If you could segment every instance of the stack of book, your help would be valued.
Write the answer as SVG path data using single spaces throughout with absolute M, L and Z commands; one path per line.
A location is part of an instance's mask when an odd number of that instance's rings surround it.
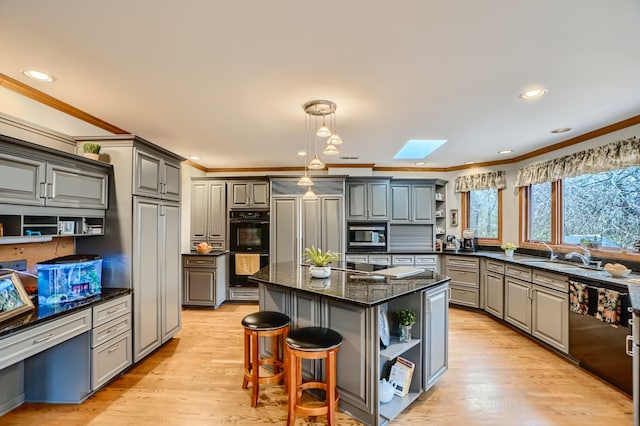
M 389 380 L 391 382 L 396 382 L 395 395 L 402 397 L 406 396 L 408 394 L 415 365 L 414 363 L 402 357 L 397 357 L 395 362 L 392 366 L 390 371 Z

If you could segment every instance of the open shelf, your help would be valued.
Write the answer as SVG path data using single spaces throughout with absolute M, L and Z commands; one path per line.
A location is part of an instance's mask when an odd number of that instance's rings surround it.
M 390 402 L 386 403 L 380 403 L 380 414 L 385 420 L 389 421 L 399 415 L 403 411 L 411 404 L 420 396 L 421 392 L 409 392 L 405 397 L 394 396 Z
M 413 347 L 421 343 L 419 338 L 413 338 L 408 342 L 400 342 L 397 336 L 392 336 L 390 340 L 389 346 L 383 350 L 380 350 L 380 357 L 387 361 L 392 360 L 406 352 Z

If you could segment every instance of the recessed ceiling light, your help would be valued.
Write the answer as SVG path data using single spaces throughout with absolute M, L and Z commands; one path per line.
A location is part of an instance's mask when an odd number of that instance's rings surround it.
M 198 156 L 190 156 L 190 158 L 189 156 L 190 160 L 195 160 L 193 161 L 199 160 L 202 158 Z
M 44 82 L 52 82 L 56 80 L 56 78 L 52 75 L 40 71 L 34 70 L 25 70 L 24 69 L 23 74 L 32 79 L 33 79 Z
M 419 162 L 418 162 L 413 163 L 417 166 L 421 166 L 425 164 L 425 162 L 421 161 Z
M 530 89 L 521 94 L 520 93 L 520 98 L 526 100 L 527 100 L 539 97 L 547 93 L 547 90 L 542 88 L 536 88 L 534 89 Z
M 396 154 L 392 159 L 399 160 L 424 159 L 443 144 L 447 142 L 447 140 L 409 140 Z
M 568 132 L 573 129 L 569 128 L 571 127 L 561 127 L 563 128 L 558 128 L 550 131 L 550 132 L 555 134 L 559 133 L 563 133 Z
M 513 150 L 503 150 L 498 152 L 500 154 L 508 154 L 513 152 Z
M 303 150 L 301 150 L 296 153 L 297 156 L 303 157 L 307 156 L 307 152 Z

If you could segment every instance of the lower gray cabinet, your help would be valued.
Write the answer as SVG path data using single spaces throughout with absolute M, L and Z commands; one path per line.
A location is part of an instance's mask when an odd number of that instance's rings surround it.
M 225 285 L 224 281 L 225 271 L 225 255 L 219 256 L 203 255 L 199 256 L 191 255 L 185 255 L 183 258 L 183 306 L 209 306 L 217 308 L 225 301 Z
M 505 276 L 505 301 L 504 320 L 510 323 L 528 333 L 531 333 L 531 300 L 530 296 L 531 284 L 512 277 Z
M 504 277 L 503 275 L 491 272 L 487 272 L 485 275 L 485 311 L 501 319 L 504 319 Z
M 448 285 L 444 284 L 435 288 L 427 290 L 425 294 L 424 319 L 424 342 L 423 347 L 425 360 L 424 361 L 424 391 L 428 390 L 448 368 Z

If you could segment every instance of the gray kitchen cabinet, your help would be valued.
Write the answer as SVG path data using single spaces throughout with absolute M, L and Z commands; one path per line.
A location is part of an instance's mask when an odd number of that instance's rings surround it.
M 504 320 L 530 334 L 531 332 L 531 314 L 532 310 L 531 297 L 531 284 L 516 278 L 505 276 L 504 282 L 505 290 L 505 297 Z
M 228 183 L 229 208 L 269 208 L 269 184 L 265 181 L 232 181 Z
M 300 220 L 299 209 L 300 197 L 295 195 L 288 196 L 274 196 L 271 198 L 270 221 L 270 250 L 269 255 L 271 263 L 292 262 L 300 261 L 301 250 L 300 235 L 301 230 L 299 224 Z
M 532 335 L 554 347 L 568 354 L 568 298 L 567 294 L 540 286 L 534 284 L 532 287 L 532 318 L 531 331 Z
M 0 203 L 55 207 L 67 207 L 105 210 L 108 206 L 108 174 L 110 166 L 106 165 L 89 164 L 87 160 L 79 159 L 59 158 L 52 154 L 40 153 L 34 153 L 28 150 L 22 153 L 19 146 L 12 151 L 0 153 Z
M 478 308 L 480 304 L 479 261 L 478 257 L 446 255 L 445 260 L 445 274 L 451 278 L 450 286 L 451 296 L 451 303 Z
M 102 285 L 107 288 L 124 287 L 133 289 L 133 361 L 137 363 L 176 334 L 181 326 L 182 289 L 181 232 L 180 204 L 171 199 L 180 195 L 180 162 L 185 159 L 135 135 L 114 135 L 101 137 L 81 138 L 78 142 L 96 142 L 101 144 L 101 152 L 109 157 L 114 170 L 111 197 L 116 208 L 107 210 L 107 220 L 112 231 L 102 236 L 76 240 L 76 251 L 99 254 L 104 259 Z
M 205 241 L 215 249 L 225 249 L 226 227 L 226 183 L 223 181 L 205 181 L 193 180 L 191 186 L 191 198 L 190 225 L 191 233 L 190 237 L 192 250 L 200 243 Z
M 483 283 L 482 283 L 485 311 L 501 319 L 504 319 L 504 262 L 490 259 L 484 259 L 482 265 L 482 274 Z
M 183 301 L 183 306 L 208 306 L 216 308 L 220 306 L 225 300 L 225 293 L 226 255 L 217 256 L 207 255 L 183 255 L 183 282 L 184 286 Z
M 345 233 L 344 222 L 344 203 L 343 196 L 339 195 L 318 195 L 317 200 L 307 200 L 301 199 L 302 213 L 302 218 L 301 222 L 302 230 L 302 248 L 311 246 L 320 247 L 324 251 L 330 250 L 341 254 L 344 250 Z
M 428 224 L 433 223 L 435 202 L 434 197 L 434 185 L 425 183 L 413 183 L 392 181 L 390 186 L 391 202 L 391 215 L 390 219 L 392 223 L 421 224 Z
M 349 181 L 346 183 L 347 205 L 347 220 L 378 220 L 385 221 L 389 219 L 389 180 L 373 180 L 371 181 Z
M 423 385 L 425 391 L 431 388 L 442 374 L 448 369 L 448 310 L 449 306 L 448 297 L 448 284 L 442 284 L 425 292 L 424 321 L 424 342 L 423 346 L 424 350 L 424 374 Z
M 180 162 L 172 159 L 150 149 L 145 147 L 134 147 L 134 170 L 133 193 L 136 195 L 179 201 L 181 197 L 181 183 Z

